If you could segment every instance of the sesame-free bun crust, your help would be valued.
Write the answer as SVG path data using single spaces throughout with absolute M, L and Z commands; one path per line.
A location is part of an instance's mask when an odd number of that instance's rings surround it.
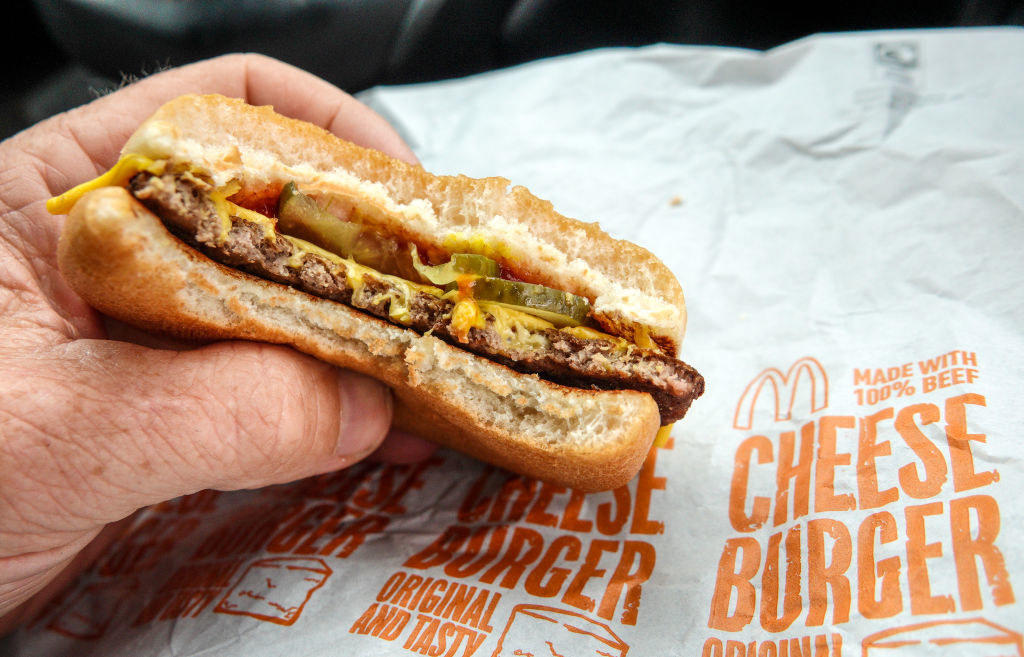
M 101 312 L 144 329 L 191 340 L 243 339 L 285 344 L 330 363 L 378 378 L 394 389 L 396 426 L 516 472 L 584 490 L 607 490 L 624 484 L 638 471 L 659 425 L 659 410 L 650 395 L 633 391 L 592 391 L 566 387 L 514 371 L 430 337 L 379 320 L 345 306 L 239 272 L 214 262 L 172 236 L 158 219 L 120 187 L 106 187 L 88 193 L 73 206 L 60 239 L 58 257 L 63 277 L 84 300 Z
M 294 180 L 302 190 L 356 196 L 379 213 L 380 220 L 400 224 L 402 233 L 422 244 L 449 250 L 454 244 L 462 251 L 484 250 L 514 267 L 522 278 L 591 298 L 596 319 L 609 331 L 629 335 L 642 325 L 667 354 L 676 355 L 685 331 L 686 315 L 683 293 L 677 280 L 657 257 L 635 244 L 611 238 L 597 226 L 561 216 L 550 204 L 503 178 L 472 179 L 465 176 L 435 176 L 418 167 L 349 143 L 316 126 L 278 115 L 269 107 L 257 107 L 223 96 L 183 96 L 164 105 L 133 134 L 122 152 L 185 163 L 203 170 L 217 186 L 235 180 L 245 189 L 257 190 Z

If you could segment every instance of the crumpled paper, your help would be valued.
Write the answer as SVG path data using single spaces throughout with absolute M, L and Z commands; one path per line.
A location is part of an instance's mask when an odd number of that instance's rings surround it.
M 766 52 L 673 45 L 594 51 L 451 82 L 373 90 L 362 97 L 396 126 L 430 171 L 507 178 L 554 202 L 562 214 L 599 221 L 607 231 L 653 250 L 677 274 L 687 293 L 690 321 L 682 357 L 704 373 L 709 389 L 627 488 L 589 495 L 522 479 L 445 450 L 425 464 L 397 467 L 361 465 L 340 473 L 258 491 L 204 492 L 143 511 L 114 549 L 3 646 L 13 655 L 534 655 L 700 655 L 704 657 L 1024 655 L 1024 575 L 1021 428 L 1024 411 L 1016 395 L 1024 376 L 1024 257 L 1024 92 L 1016 63 L 1024 60 L 1024 33 L 1017 28 L 818 35 Z

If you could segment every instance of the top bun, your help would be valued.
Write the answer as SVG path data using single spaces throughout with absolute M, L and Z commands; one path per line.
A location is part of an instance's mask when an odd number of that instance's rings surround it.
M 499 177 L 475 179 L 464 176 L 435 176 L 416 166 L 342 140 L 320 127 L 276 114 L 271 107 L 255 107 L 237 99 L 210 95 L 184 96 L 168 102 L 138 128 L 121 152 L 186 163 L 208 176 L 218 186 L 234 181 L 249 190 L 294 181 L 300 188 L 365 198 L 419 243 L 466 252 L 482 252 L 512 264 L 534 282 L 591 298 L 595 318 L 606 328 L 628 336 L 636 329 L 645 328 L 663 351 L 675 356 L 686 329 L 684 293 L 672 273 L 650 252 L 630 242 L 612 239 L 595 224 L 567 218 L 555 212 L 550 202 L 535 197 L 525 188 Z

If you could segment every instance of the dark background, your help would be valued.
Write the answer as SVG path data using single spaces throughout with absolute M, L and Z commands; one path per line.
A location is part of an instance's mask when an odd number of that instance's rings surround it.
M 233 51 L 260 51 L 311 71 L 353 93 L 374 85 L 439 80 L 517 64 L 533 59 L 603 46 L 640 45 L 661 42 L 731 46 L 765 49 L 814 33 L 851 30 L 1024 24 L 1024 0 L 957 0 L 795 3 L 742 0 L 643 1 L 579 0 L 11 0 L 5 7 L 6 28 L 0 106 L 0 139 L 44 118 L 87 101 L 127 80 L 167 67 Z

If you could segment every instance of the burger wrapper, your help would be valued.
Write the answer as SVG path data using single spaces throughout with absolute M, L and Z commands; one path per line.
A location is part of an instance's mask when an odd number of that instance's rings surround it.
M 589 52 L 453 82 L 374 90 L 362 97 L 396 126 L 430 171 L 505 176 L 552 201 L 565 214 L 600 221 L 607 231 L 652 249 L 679 276 L 689 300 L 689 333 L 681 356 L 704 373 L 709 387 L 628 487 L 592 495 L 524 479 L 445 450 L 422 464 L 399 466 L 362 464 L 335 474 L 255 491 L 199 493 L 138 512 L 129 529 L 98 562 L 3 646 L 10 655 L 337 655 L 823 657 L 1024 656 L 1024 504 L 1024 404 L 1017 398 L 1024 378 L 1024 97 L 1017 63 L 1024 61 L 1024 31 L 980 30 L 864 33 L 813 37 L 765 52 L 671 46 Z

